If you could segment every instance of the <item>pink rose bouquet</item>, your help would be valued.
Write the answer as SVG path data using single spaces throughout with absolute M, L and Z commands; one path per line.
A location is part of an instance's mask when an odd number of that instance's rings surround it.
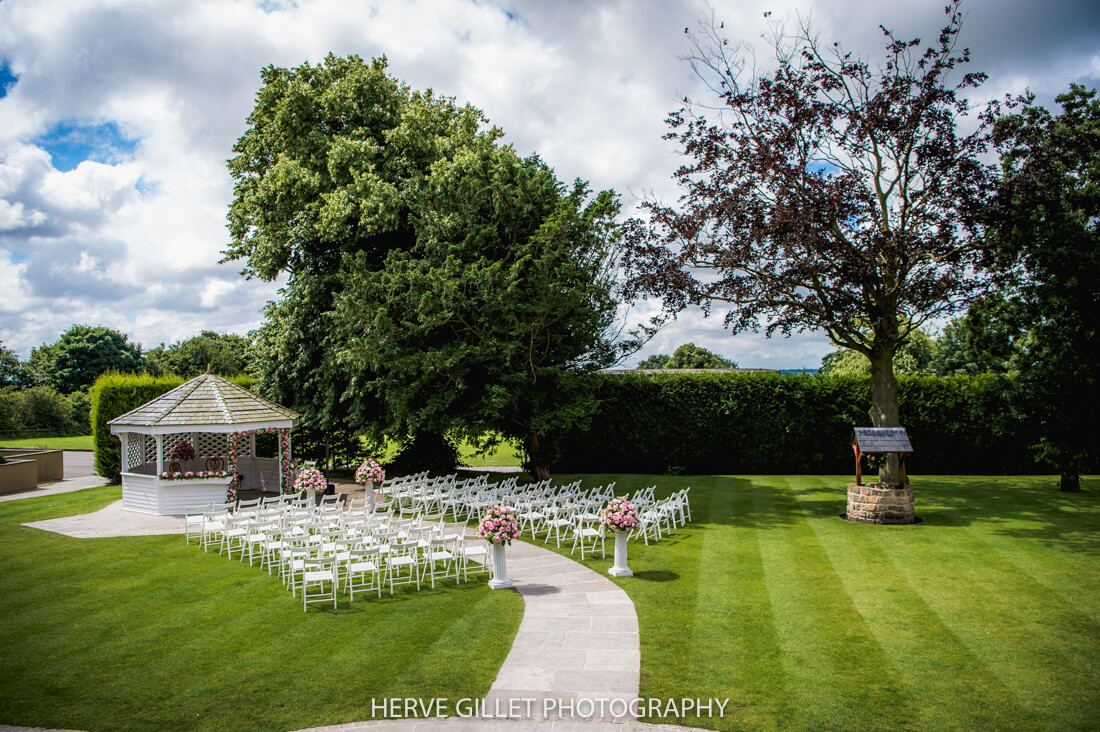
M 317 491 L 323 493 L 327 487 L 327 482 L 323 474 L 316 468 L 308 467 L 303 469 L 294 482 L 294 486 L 295 492 L 302 492 L 310 490 Z
M 639 525 L 639 517 L 637 508 L 624 496 L 612 498 L 604 508 L 601 517 L 601 521 L 604 526 L 615 531 L 631 531 Z
M 385 474 L 383 469 L 379 463 L 372 459 L 368 459 L 360 465 L 355 474 L 355 479 L 358 484 L 365 485 L 370 482 L 382 483 L 385 479 Z
M 508 507 L 494 504 L 481 519 L 479 523 L 477 533 L 478 537 L 495 544 L 510 544 L 512 540 L 519 538 L 521 533 L 519 521 L 512 509 Z

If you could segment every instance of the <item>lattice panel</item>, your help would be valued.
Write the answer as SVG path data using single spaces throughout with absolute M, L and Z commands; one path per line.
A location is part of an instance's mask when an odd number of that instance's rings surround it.
M 146 436 L 137 434 L 130 433 L 127 437 L 127 446 L 124 470 L 127 471 L 139 466 L 143 463 L 144 442 L 147 440 Z
M 173 434 L 165 435 L 163 439 L 163 452 L 165 461 L 169 462 L 169 456 L 174 448 L 181 443 L 191 443 L 191 433 L 184 433 L 182 434 Z
M 222 433 L 200 433 L 196 435 L 196 449 L 198 458 L 219 457 L 224 457 L 228 454 L 227 435 Z
M 237 436 L 238 457 L 246 457 L 252 455 L 250 435 L 244 434 Z
M 142 446 L 141 451 L 144 463 L 156 463 L 156 443 L 155 438 L 145 435 L 131 435 L 131 441 L 137 436 Z

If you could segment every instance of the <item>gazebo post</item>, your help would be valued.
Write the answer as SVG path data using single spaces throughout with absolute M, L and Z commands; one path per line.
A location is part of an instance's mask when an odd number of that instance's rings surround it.
M 164 471 L 163 437 L 163 435 L 158 434 L 154 436 L 156 447 L 156 475 L 160 476 Z

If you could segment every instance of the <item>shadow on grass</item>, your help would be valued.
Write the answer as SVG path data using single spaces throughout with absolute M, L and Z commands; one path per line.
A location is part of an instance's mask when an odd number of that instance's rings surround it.
M 680 575 L 675 572 L 663 570 L 644 570 L 635 572 L 633 576 L 638 579 L 651 582 L 664 582 L 673 581 L 679 579 Z
M 1058 490 L 1057 478 L 1053 476 L 917 476 L 913 480 L 920 523 L 909 525 L 910 530 L 932 527 L 985 527 L 994 534 L 1029 540 L 1078 553 L 1100 556 L 1100 477 L 1082 478 L 1082 492 L 1064 493 Z M 766 478 L 719 477 L 711 486 L 693 490 L 693 509 L 698 506 L 696 521 L 759 530 L 791 528 L 809 519 L 822 518 L 833 520 L 846 509 L 846 483 L 843 476 L 824 476 L 808 485 L 797 476 L 787 477 L 777 476 L 773 481 Z

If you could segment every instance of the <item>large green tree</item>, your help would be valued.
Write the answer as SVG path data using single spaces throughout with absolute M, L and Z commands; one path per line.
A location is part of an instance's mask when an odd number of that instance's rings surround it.
M 45 344 L 32 351 L 29 363 L 36 383 L 51 386 L 64 393 L 85 390 L 92 385 L 98 376 L 108 371 L 132 372 L 140 369 L 142 364 L 140 347 L 128 341 L 128 336 L 118 331 L 101 326 L 74 325 L 53 344 Z
M 594 403 L 584 375 L 614 362 L 626 346 L 613 330 L 617 198 L 608 191 L 592 197 L 582 183 L 564 187 L 540 159 L 518 157 L 477 109 L 409 88 L 386 74 L 386 61 L 328 56 L 321 65 L 265 69 L 255 109 L 228 165 L 237 184 L 228 219 L 233 240 L 225 258 L 245 260 L 244 274 L 269 280 L 287 272 L 289 280 L 256 337 L 257 372 L 266 387 L 296 394 L 290 404 L 329 424 L 351 421 L 359 428 L 379 423 L 394 435 L 437 434 L 457 428 L 473 438 L 490 429 L 525 443 L 533 472 L 545 475 L 552 452 L 549 434 L 585 418 Z
M 1035 446 L 1038 457 L 1052 463 L 1059 472 L 1062 491 L 1079 491 L 1081 470 L 1100 450 L 1100 432 L 1094 410 L 1100 402 L 1100 198 L 1100 103 L 1096 92 L 1075 84 L 1057 99 L 1063 110 L 1058 116 L 1035 104 L 1032 95 L 1016 100 L 998 120 L 993 134 L 1001 154 L 1003 181 L 991 215 L 994 240 L 1000 244 L 1007 263 L 1019 263 L 1024 271 L 1020 297 L 1031 325 L 1026 352 L 1019 360 L 1019 404 L 1040 438 Z
M 952 311 L 986 287 L 981 274 L 983 237 L 974 214 L 984 204 L 991 172 L 980 160 L 987 148 L 986 128 L 961 133 L 960 122 L 969 109 L 964 91 L 981 83 L 985 75 L 959 72 L 969 53 L 956 47 L 962 18 L 957 0 L 948 4 L 949 21 L 932 44 L 901 40 L 885 29 L 885 55 L 876 62 L 855 57 L 804 27 L 774 36 L 774 63 L 759 62 L 744 45 L 728 43 L 716 24 L 706 25 L 694 41 L 693 65 L 718 96 L 715 103 L 686 107 L 669 115 L 669 138 L 684 146 L 685 160 L 674 176 L 685 192 L 677 206 L 647 202 L 646 217 L 632 220 L 626 228 L 631 293 L 660 296 L 671 311 L 690 305 L 730 308 L 725 324 L 737 331 L 765 326 L 768 333 L 820 329 L 837 345 L 865 355 L 871 370 L 872 400 L 869 416 L 874 427 L 900 425 L 894 362 L 897 350 L 921 324 Z M 880 475 L 887 482 L 897 482 L 898 461 L 892 458 Z

